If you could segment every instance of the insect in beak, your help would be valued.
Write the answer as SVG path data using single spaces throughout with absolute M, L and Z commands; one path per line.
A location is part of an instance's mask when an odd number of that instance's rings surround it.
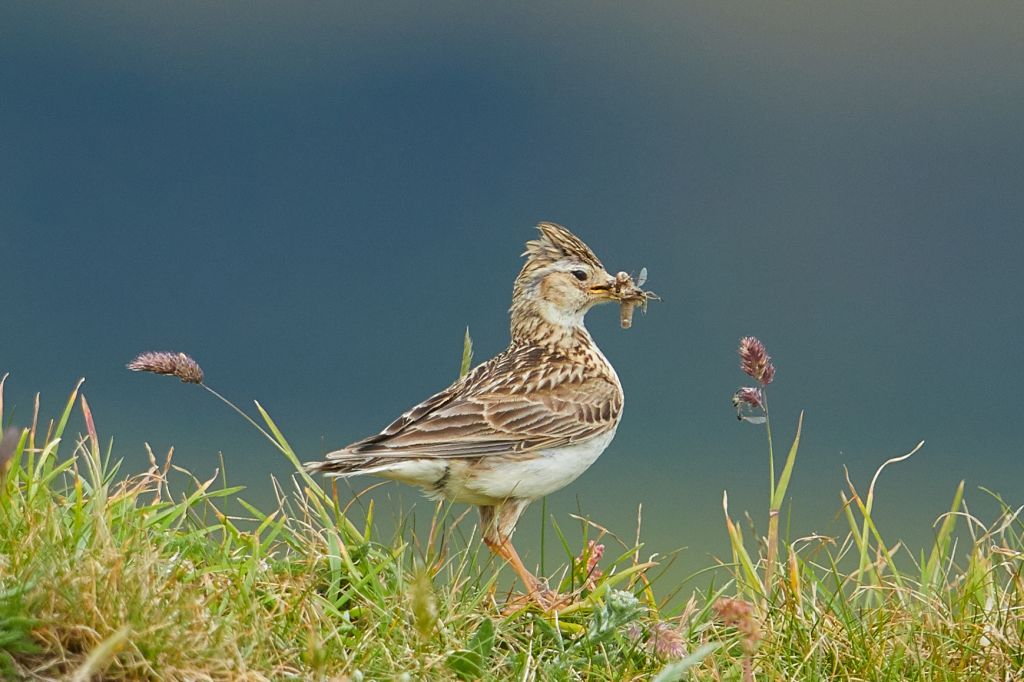
M 612 289 L 613 294 L 612 299 L 620 302 L 620 326 L 624 329 L 631 328 L 633 313 L 636 306 L 640 306 L 641 310 L 645 313 L 647 305 L 650 300 L 661 300 L 654 292 L 641 290 L 641 285 L 647 282 L 647 270 L 644 266 L 640 271 L 636 283 L 628 273 L 620 272 L 616 275 Z

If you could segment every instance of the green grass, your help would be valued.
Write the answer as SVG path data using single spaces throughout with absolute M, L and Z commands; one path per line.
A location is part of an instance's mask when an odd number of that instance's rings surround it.
M 988 526 L 968 513 L 961 484 L 936 529 L 934 546 L 919 555 L 888 541 L 872 519 L 873 483 L 864 496 L 849 482 L 842 491 L 850 532 L 842 538 L 777 539 L 777 548 L 727 516 L 722 528 L 732 542 L 732 560 L 708 568 L 712 587 L 665 602 L 675 589 L 656 580 L 660 568 L 640 563 L 638 547 L 618 546 L 592 524 L 551 525 L 566 547 L 562 570 L 554 573 L 563 591 L 578 590 L 578 602 L 556 614 L 506 606 L 508 573 L 479 548 L 473 516 L 457 519 L 463 508 L 438 506 L 428 532 L 418 536 L 404 523 L 397 538 L 375 538 L 372 506 L 351 505 L 332 486 L 306 476 L 280 430 L 257 404 L 261 429 L 296 469 L 290 480 L 276 484 L 277 504 L 262 510 L 241 501 L 243 491 L 218 476 L 171 489 L 173 462 L 152 455 L 148 472 L 121 473 L 109 442 L 101 440 L 79 384 L 53 422 L 38 421 L 21 433 L 0 489 L 0 677 L 85 680 L 390 679 L 631 679 L 788 680 L 1021 679 L 1024 674 L 1024 546 L 1021 521 L 1009 506 Z M 607 543 L 599 579 L 586 575 L 588 539 Z M 780 508 L 796 454 L 794 446 L 777 485 L 772 477 L 771 509 Z M 84 418 L 86 434 L 70 437 L 66 425 L 76 409 Z M 225 514 L 228 508 L 244 508 L 243 516 Z M 778 557 L 770 572 L 765 563 L 768 555 Z

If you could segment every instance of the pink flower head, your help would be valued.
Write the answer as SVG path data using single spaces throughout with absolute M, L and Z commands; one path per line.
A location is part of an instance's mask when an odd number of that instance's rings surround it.
M 712 605 L 712 609 L 725 624 L 736 628 L 743 637 L 743 647 L 748 655 L 752 654 L 762 636 L 760 624 L 754 615 L 753 606 L 748 602 L 740 599 L 721 597 Z
M 764 409 L 763 399 L 763 395 L 760 388 L 754 387 L 742 387 L 736 391 L 732 398 L 732 401 L 738 412 L 742 411 L 744 405 L 748 406 L 755 409 Z
M 594 540 L 590 540 L 585 550 L 581 554 L 579 561 L 582 565 L 583 558 L 586 557 L 584 579 L 588 587 L 592 588 L 604 573 L 598 568 L 598 564 L 602 557 L 605 549 L 605 545 L 596 543 Z
M 769 384 L 774 377 L 775 369 L 771 361 L 771 356 L 767 354 L 764 344 L 756 338 L 748 336 L 740 339 L 739 353 L 741 361 L 740 368 L 748 375 L 763 385 Z
M 650 630 L 647 645 L 648 651 L 663 660 L 671 660 L 683 658 L 685 654 L 685 647 L 682 635 L 679 630 L 664 622 L 658 622 L 653 624 Z

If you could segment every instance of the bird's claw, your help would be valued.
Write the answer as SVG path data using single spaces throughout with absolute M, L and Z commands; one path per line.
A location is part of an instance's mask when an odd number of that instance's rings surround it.
M 513 596 L 506 602 L 503 614 L 508 615 L 533 606 L 544 612 L 555 612 L 575 602 L 578 596 L 576 593 L 561 594 L 555 590 L 550 589 L 546 583 L 538 580 L 532 587 L 530 592 Z

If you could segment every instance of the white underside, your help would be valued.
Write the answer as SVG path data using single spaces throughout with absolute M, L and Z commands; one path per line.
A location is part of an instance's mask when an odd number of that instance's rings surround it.
M 616 431 L 613 427 L 609 432 L 574 445 L 541 451 L 530 457 L 519 456 L 515 457 L 491 456 L 472 462 L 456 459 L 433 459 L 405 460 L 367 473 L 397 480 L 424 488 L 429 496 L 478 505 L 494 505 L 511 498 L 532 500 L 552 493 L 571 483 L 592 465 L 612 441 Z M 437 484 L 443 480 L 443 488 Z

